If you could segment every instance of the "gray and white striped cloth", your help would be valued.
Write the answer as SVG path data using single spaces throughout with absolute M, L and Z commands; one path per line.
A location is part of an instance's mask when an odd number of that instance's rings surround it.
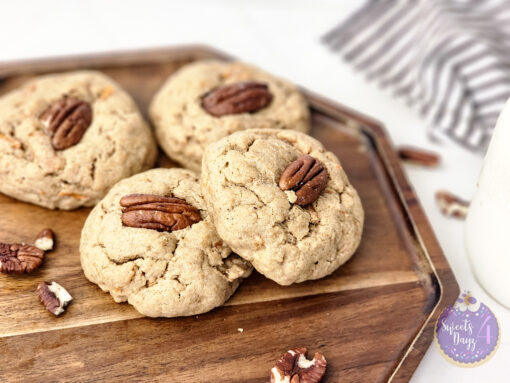
M 483 152 L 487 146 L 498 115 L 510 93 L 510 0 L 373 0 L 367 2 L 353 15 L 325 35 L 322 40 L 332 51 L 339 52 L 344 58 L 381 85 L 393 91 L 395 95 L 402 97 L 427 118 L 432 138 L 445 137 L 471 150 Z

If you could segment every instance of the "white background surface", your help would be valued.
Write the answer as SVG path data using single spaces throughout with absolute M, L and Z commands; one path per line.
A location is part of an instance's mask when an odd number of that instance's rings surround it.
M 385 124 L 395 144 L 412 144 L 441 151 L 443 160 L 441 167 L 433 170 L 406 166 L 407 173 L 414 186 L 461 287 L 470 291 L 493 310 L 500 321 L 502 334 L 500 349 L 488 363 L 472 369 L 464 369 L 453 365 L 443 359 L 433 344 L 413 376 L 413 382 L 508 382 L 510 351 L 510 311 L 497 304 L 477 284 L 470 269 L 463 245 L 463 222 L 443 217 L 436 207 L 433 196 L 437 189 L 446 188 L 467 199 L 471 198 L 481 166 L 482 159 L 453 146 L 434 144 L 427 139 L 425 122 L 403 104 L 364 79 L 362 75 L 354 71 L 320 43 L 320 37 L 352 12 L 362 2 L 332 0 L 314 1 L 294 0 L 278 1 L 270 0 L 248 1 L 223 0 L 219 1 L 104 1 L 37 1 L 19 0 L 0 3 L 2 18 L 0 25 L 0 61 L 78 53 L 109 51 L 190 43 L 202 43 L 211 45 L 255 64 L 337 101 L 374 117 Z

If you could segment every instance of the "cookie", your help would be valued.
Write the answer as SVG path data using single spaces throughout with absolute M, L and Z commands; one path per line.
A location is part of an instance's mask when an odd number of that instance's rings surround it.
M 219 235 L 235 252 L 248 261 L 262 274 L 282 285 L 321 278 L 333 272 L 353 255 L 360 241 L 364 218 L 364 212 L 357 192 L 350 183 L 340 163 L 334 154 L 326 150 L 320 142 L 303 133 L 287 130 L 265 129 L 255 129 L 235 133 L 209 146 L 204 153 L 201 183 L 207 206 Z M 282 174 L 286 172 L 287 181 L 300 174 L 294 162 L 304 154 L 314 157 L 316 165 L 310 169 L 311 179 L 282 189 Z
M 86 277 L 106 292 L 110 293 L 116 302 L 128 302 L 142 314 L 153 317 L 166 317 L 185 316 L 203 313 L 223 304 L 234 292 L 242 280 L 251 273 L 251 265 L 232 253 L 230 248 L 220 239 L 206 211 L 197 175 L 189 170 L 175 169 L 153 169 L 121 181 L 113 187 L 107 195 L 92 211 L 87 219 L 82 232 L 80 246 L 81 264 Z
M 121 179 L 152 167 L 156 159 L 157 149 L 151 130 L 143 119 L 131 97 L 107 76 L 95 71 L 81 71 L 37 77 L 0 98 L 0 192 L 17 199 L 52 209 L 69 209 L 95 205 L 106 193 L 111 186 Z
M 150 107 L 150 114 L 159 143 L 169 157 L 183 166 L 196 171 L 200 171 L 202 154 L 207 145 L 235 132 L 251 128 L 270 128 L 291 129 L 305 132 L 309 131 L 309 112 L 305 99 L 293 85 L 247 64 L 239 62 L 229 62 L 214 60 L 194 62 L 184 67 L 170 77 L 154 97 Z

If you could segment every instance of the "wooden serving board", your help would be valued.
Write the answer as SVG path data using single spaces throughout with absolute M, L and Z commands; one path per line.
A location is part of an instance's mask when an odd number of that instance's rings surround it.
M 78 248 L 81 228 L 90 210 L 51 211 L 0 195 L 0 242 L 31 242 L 41 228 L 52 227 L 58 236 L 56 249 L 47 255 L 43 266 L 33 274 L 21 276 L 0 275 L 0 382 L 268 382 L 270 370 L 276 360 L 289 348 L 304 346 L 311 352 L 321 351 L 329 362 L 324 382 L 359 382 L 408 381 L 433 338 L 433 324 L 442 310 L 458 296 L 458 286 L 411 187 L 406 178 L 387 136 L 379 124 L 350 110 L 306 92 L 313 114 L 313 135 L 338 156 L 361 197 L 366 214 L 362 244 L 353 259 L 329 277 L 284 288 L 254 272 L 225 306 L 199 316 L 171 319 L 145 319 L 127 304 L 117 304 L 96 286 L 86 280 L 80 268 Z M 132 95 L 145 115 L 151 98 L 167 76 L 186 63 L 201 58 L 226 56 L 205 47 L 185 47 L 162 50 L 17 63 L 0 66 L 0 95 L 36 74 L 75 69 L 94 68 L 102 71 L 116 80 Z M 38 282 L 54 280 L 66 287 L 75 299 L 63 316 L 56 318 L 40 305 L 35 290 Z M 161 154 L 159 166 L 172 166 L 171 162 Z

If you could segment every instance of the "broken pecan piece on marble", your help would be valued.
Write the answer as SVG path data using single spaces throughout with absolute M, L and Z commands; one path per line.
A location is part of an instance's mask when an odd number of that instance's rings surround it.
M 66 307 L 73 298 L 61 285 L 55 282 L 51 282 L 51 284 L 46 282 L 41 282 L 37 288 L 37 292 L 40 300 L 47 310 L 57 316 L 63 313 Z
M 319 383 L 325 374 L 327 362 L 323 355 L 319 351 L 315 354 L 312 360 L 307 360 L 307 349 L 303 347 L 290 350 L 282 356 L 271 370 L 271 383 Z
M 309 155 L 301 155 L 287 167 L 280 177 L 279 186 L 281 190 L 294 190 L 297 198 L 295 202 L 297 205 L 304 206 L 314 202 L 319 196 L 321 192 L 325 189 L 329 179 L 327 171 L 323 166 L 321 162 Z
M 210 114 L 216 117 L 227 115 L 245 113 L 254 113 L 270 104 L 273 97 L 267 85 L 263 83 L 252 81 L 246 81 L 244 82 L 238 82 L 226 85 L 216 88 L 205 94 L 202 98 L 202 107 Z
M 89 103 L 78 99 L 74 97 L 64 97 L 51 104 L 39 117 L 39 119 L 46 129 L 52 140 L 52 146 L 57 150 L 63 150 L 75 145 L 81 140 L 86 130 L 92 122 L 92 110 Z
M 450 192 L 446 190 L 440 190 L 436 192 L 435 197 L 437 203 L 441 211 L 444 215 L 462 219 L 466 218 L 469 208 L 470 203 L 464 200 Z
M 42 264 L 44 256 L 44 251 L 34 246 L 17 243 L 12 244 L 4 243 L 0 243 L 0 272 L 8 274 L 17 274 L 30 273 Z
M 415 147 L 409 146 L 400 146 L 397 152 L 401 160 L 409 162 L 427 167 L 435 167 L 439 165 L 440 161 L 440 156 L 436 153 L 426 150 Z
M 143 228 L 170 232 L 183 229 L 195 223 L 199 222 L 201 218 L 199 210 L 182 199 L 157 195 L 145 194 L 131 194 L 121 198 L 120 204 L 123 208 L 121 218 L 123 225 L 138 228 Z

